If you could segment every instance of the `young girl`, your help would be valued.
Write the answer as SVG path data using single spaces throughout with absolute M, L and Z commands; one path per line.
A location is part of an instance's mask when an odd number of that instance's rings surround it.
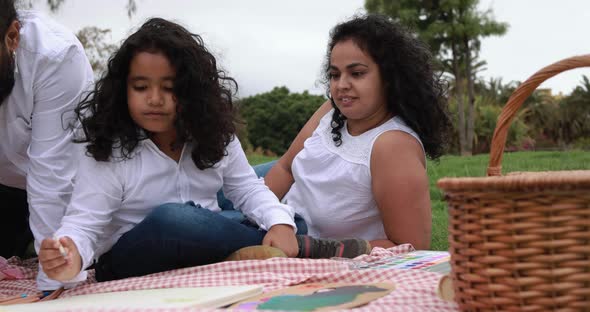
M 417 249 L 429 249 L 431 229 L 431 211 L 425 154 L 434 160 L 441 156 L 451 126 L 441 81 L 436 77 L 432 67 L 433 59 L 426 46 L 413 35 L 384 16 L 369 15 L 356 18 L 336 26 L 331 33 L 325 69 L 330 101 L 321 106 L 296 137 L 289 149 L 265 177 L 265 182 L 283 202 L 295 208 L 307 223 L 309 236 L 298 236 L 301 257 L 333 257 L 335 250 L 353 257 L 363 252 L 362 248 L 347 251 L 342 242 L 325 240 L 352 237 L 370 241 L 370 246 L 391 247 L 398 244 L 410 243 Z
M 220 261 L 239 248 L 261 244 L 275 246 L 293 257 L 297 252 L 293 209 L 279 202 L 249 166 L 239 142 L 235 137 L 232 89 L 236 83 L 217 68 L 215 59 L 204 46 L 201 38 L 178 25 L 156 17 L 148 21 L 125 41 L 109 62 L 108 71 L 97 83 L 94 91 L 76 110 L 85 135 L 82 141 L 87 142 L 86 157 L 81 157 L 71 202 L 56 236 L 60 240 L 46 239 L 42 242 L 39 259 L 45 273 L 52 279 L 67 281 L 97 260 L 95 267 L 98 282 Z M 256 222 L 262 230 L 240 224 L 220 215 L 215 193 L 220 187 L 248 218 Z

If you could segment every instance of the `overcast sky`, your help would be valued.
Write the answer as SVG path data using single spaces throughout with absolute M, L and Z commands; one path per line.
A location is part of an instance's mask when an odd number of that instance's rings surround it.
M 149 17 L 158 16 L 174 20 L 189 28 L 192 32 L 200 34 L 223 68 L 238 81 L 241 97 L 269 91 L 276 86 L 286 86 L 293 92 L 309 91 L 316 94 L 323 93 L 323 87 L 317 83 L 324 58 L 329 31 L 334 25 L 357 13 L 363 13 L 364 0 L 206 0 L 194 1 L 172 0 L 137 0 L 138 11 L 130 20 L 126 11 L 126 0 L 66 0 L 57 13 L 50 13 L 45 6 L 46 0 L 35 0 L 35 8 L 44 11 L 74 31 L 89 26 L 112 29 L 111 41 L 118 44 Z M 491 8 L 497 21 L 507 22 L 510 26 L 506 36 L 483 39 L 480 57 L 488 62 L 487 70 L 480 74 L 485 78 L 494 77 L 506 82 L 525 79 L 541 68 L 563 58 L 590 53 L 590 0 L 481 0 L 480 7 L 483 11 Z M 562 92 L 569 93 L 581 81 L 583 73 L 590 78 L 590 68 L 571 71 L 553 78 L 541 86 L 554 89 L 554 93 Z

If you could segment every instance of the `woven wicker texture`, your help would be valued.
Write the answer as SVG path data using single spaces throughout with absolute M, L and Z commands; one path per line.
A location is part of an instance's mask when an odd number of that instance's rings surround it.
M 515 90 L 499 117 L 492 141 L 488 171 L 488 177 L 470 178 L 443 178 L 436 184 L 444 191 L 449 211 L 449 237 L 453 283 L 455 292 L 455 299 L 462 311 L 590 311 L 590 170 L 548 172 L 520 172 L 501 177 L 501 162 L 509 126 L 516 113 L 526 98 L 545 80 L 563 71 L 580 67 L 590 66 L 590 54 L 562 60 L 538 71 Z

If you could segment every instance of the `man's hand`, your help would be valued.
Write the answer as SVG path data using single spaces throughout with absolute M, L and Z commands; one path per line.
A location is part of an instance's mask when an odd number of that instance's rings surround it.
M 42 240 L 38 258 L 43 270 L 49 278 L 62 282 L 70 280 L 77 276 L 81 269 L 82 262 L 80 255 L 76 246 L 72 239 L 68 237 L 61 237 L 59 241 L 49 238 Z M 60 252 L 60 243 L 63 248 Z M 64 251 L 66 255 L 61 255 Z
M 296 257 L 299 251 L 299 249 L 294 229 L 292 226 L 284 224 L 278 224 L 271 227 L 265 236 L 262 243 L 264 245 L 275 247 L 281 249 L 289 257 Z

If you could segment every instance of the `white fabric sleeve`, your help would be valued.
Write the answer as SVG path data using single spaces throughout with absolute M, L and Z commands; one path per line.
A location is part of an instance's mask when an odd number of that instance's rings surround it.
M 296 232 L 296 227 L 294 221 L 294 209 L 287 205 L 281 203 L 275 195 L 264 183 L 263 179 L 259 179 L 253 169 L 249 164 L 239 141 L 236 136 L 227 147 L 228 159 L 227 165 L 223 173 L 224 179 L 223 191 L 226 197 L 233 202 L 235 208 L 242 211 L 246 217 L 254 221 L 259 225 L 261 229 L 267 230 L 274 225 L 279 224 L 284 224 L 291 225 Z
M 30 227 L 35 239 L 35 250 L 39 251 L 40 243 L 43 239 L 51 236 L 58 227 L 70 199 L 72 188 L 72 179 L 75 173 L 76 163 L 71 157 L 72 152 L 71 131 L 67 128 L 73 114 L 73 109 L 79 102 L 83 94 L 91 86 L 93 79 L 92 69 L 82 49 L 76 46 L 69 46 L 59 58 L 48 60 L 37 69 L 39 73 L 33 82 L 34 101 L 31 119 L 31 141 L 27 151 L 29 159 L 29 163 L 27 175 L 27 192 L 30 214 L 29 221 Z M 41 273 L 37 278 L 38 288 L 43 289 L 55 289 L 56 284 Z M 87 277 L 83 273 L 77 280 L 83 280 Z
M 92 73 L 85 55 L 73 45 L 65 54 L 63 60 L 51 60 L 62 64 L 50 64 L 38 69 L 40 73 L 35 79 L 34 86 L 35 100 L 31 120 L 32 133 L 28 153 L 30 161 L 27 176 L 27 191 L 30 208 L 30 225 L 35 237 L 37 251 L 42 240 L 51 236 L 58 227 L 69 201 L 72 189 L 72 180 L 75 174 L 76 164 L 72 157 L 74 150 L 71 133 L 67 125 L 72 120 L 73 110 L 80 100 L 81 94 L 88 88 L 92 78 Z
M 87 278 L 87 272 L 85 271 L 80 272 L 75 278 L 69 281 L 63 282 L 58 281 L 50 279 L 45 273 L 42 269 L 40 263 L 38 266 L 37 285 L 38 290 L 42 291 L 55 290 L 64 287 L 65 289 L 69 289 L 74 287 L 81 282 L 85 281 Z
M 60 229 L 56 231 L 56 236 L 61 237 L 68 236 L 74 241 L 82 259 L 82 269 L 86 268 L 92 264 L 99 241 L 107 225 L 111 222 L 113 213 L 120 209 L 123 196 L 123 185 L 120 174 L 122 170 L 118 164 L 124 163 L 118 163 L 97 161 L 90 156 L 80 156 L 79 166 L 72 195 L 72 199 L 64 217 Z

